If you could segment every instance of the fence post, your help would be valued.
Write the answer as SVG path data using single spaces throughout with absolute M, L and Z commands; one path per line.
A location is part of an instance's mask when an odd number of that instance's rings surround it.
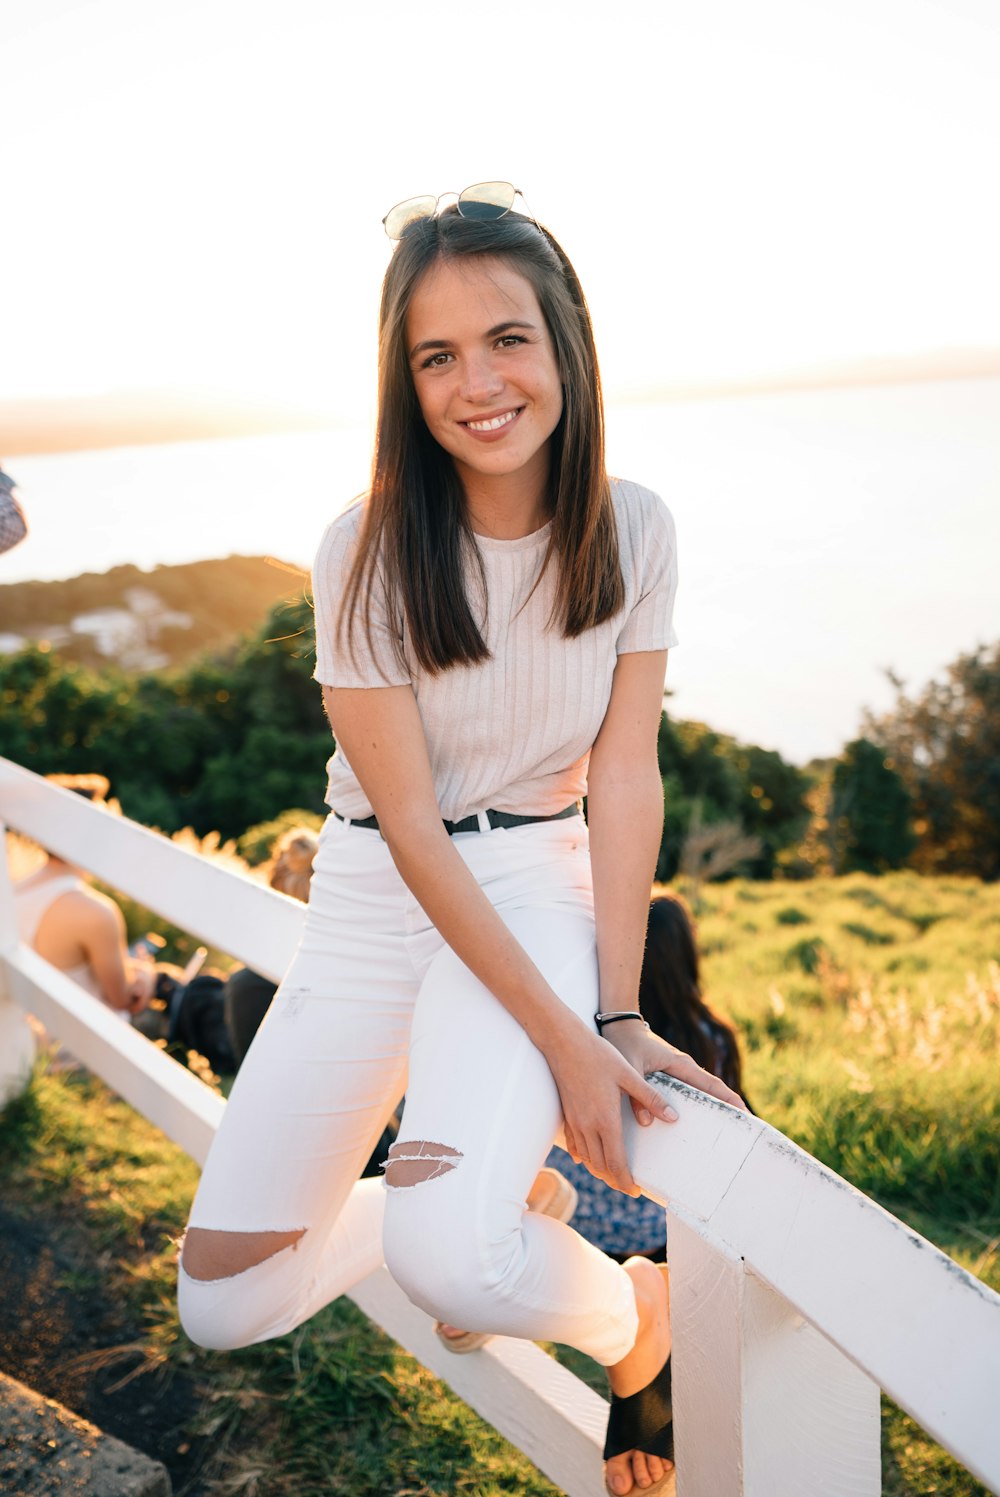
M 15 1003 L 9 990 L 3 958 L 13 952 L 19 942 L 14 912 L 13 895 L 6 854 L 6 827 L 0 822 L 0 930 L 0 1108 L 24 1091 L 29 1082 L 36 1053 L 35 1037 L 22 1009 Z
M 668 1228 L 674 1356 L 674 1405 L 677 1445 L 678 1497 L 844 1497 L 877 1497 L 881 1490 L 879 1389 L 760 1278 L 747 1272 L 741 1258 L 703 1237 L 695 1225 L 668 1211 Z

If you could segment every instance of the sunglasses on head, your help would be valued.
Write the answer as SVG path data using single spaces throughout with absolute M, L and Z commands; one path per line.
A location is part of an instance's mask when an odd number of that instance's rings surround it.
M 457 195 L 457 210 L 465 218 L 484 220 L 498 220 L 510 211 L 519 192 L 511 183 L 494 181 L 475 184 Z M 453 197 L 453 193 L 444 193 L 440 197 L 426 196 L 414 197 L 394 206 L 381 222 L 390 240 L 399 240 L 412 223 L 435 216 L 442 198 Z

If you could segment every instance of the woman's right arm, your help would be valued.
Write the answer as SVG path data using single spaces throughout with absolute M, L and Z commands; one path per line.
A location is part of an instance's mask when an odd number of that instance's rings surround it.
M 484 895 L 445 830 L 435 792 L 423 728 L 411 686 L 370 688 L 323 688 L 324 703 L 335 735 L 366 794 L 400 875 L 446 942 L 522 1026 L 548 1062 L 559 1090 L 564 1114 L 581 1155 L 593 1171 L 620 1190 L 636 1193 L 626 1159 L 621 1127 L 621 1092 L 625 1091 L 652 1116 L 671 1122 L 677 1115 L 633 1067 L 563 1004 Z

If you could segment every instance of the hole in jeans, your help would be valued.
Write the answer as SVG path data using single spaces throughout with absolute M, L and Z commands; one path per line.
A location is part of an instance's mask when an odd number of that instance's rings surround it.
M 266 1261 L 288 1247 L 295 1248 L 305 1234 L 306 1228 L 289 1231 L 233 1232 L 190 1227 L 183 1240 L 181 1263 L 189 1278 L 199 1281 L 214 1281 L 233 1277 Z
M 442 1176 L 456 1167 L 458 1161 L 463 1157 L 459 1151 L 441 1144 L 422 1141 L 410 1142 L 397 1142 L 391 1146 L 384 1169 L 387 1187 L 391 1190 L 409 1188 Z

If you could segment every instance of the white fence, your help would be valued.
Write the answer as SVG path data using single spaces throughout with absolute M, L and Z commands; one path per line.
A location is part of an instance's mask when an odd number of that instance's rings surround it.
M 983 1483 L 1000 1488 L 1000 1296 L 766 1124 L 674 1083 L 669 1085 L 681 1121 L 668 1130 L 628 1129 L 633 1172 L 646 1194 L 665 1204 L 669 1223 L 678 1494 L 685 1497 L 871 1497 L 880 1492 L 879 1387 L 883 1388 Z M 303 906 L 210 864 L 128 821 L 116 817 L 0 758 L 0 823 L 21 831 L 204 940 L 278 980 L 288 963 L 301 927 Z M 528 1455 L 568 1497 L 602 1497 L 600 1453 L 607 1410 L 602 1400 L 533 1344 L 497 1338 L 475 1356 L 455 1357 L 443 1349 L 428 1320 L 380 1269 L 352 1294 L 364 1311 Z M 33 1012 L 85 1064 L 201 1163 L 223 1110 L 223 1100 L 16 940 L 9 883 L 0 867 L 0 1097 L 16 1088 L 31 1057 L 22 1010 Z

